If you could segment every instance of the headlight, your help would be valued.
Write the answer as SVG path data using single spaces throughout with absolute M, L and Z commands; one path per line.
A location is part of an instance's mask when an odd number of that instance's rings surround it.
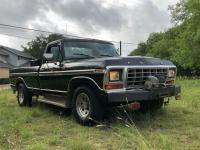
M 112 70 L 114 71 L 110 71 L 109 76 L 109 80 L 112 81 L 119 81 L 120 79 L 120 73 L 121 75 L 120 71 L 115 70 L 117 71 Z
M 172 69 L 169 69 L 168 72 L 168 77 L 170 77 L 171 78 L 176 76 L 176 70 Z

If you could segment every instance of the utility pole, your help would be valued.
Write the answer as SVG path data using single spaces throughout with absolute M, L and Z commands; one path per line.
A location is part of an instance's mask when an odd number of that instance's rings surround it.
M 120 57 L 122 54 L 122 44 L 121 46 L 122 43 L 120 39 Z
M 67 22 L 66 24 L 66 35 L 67 33 Z

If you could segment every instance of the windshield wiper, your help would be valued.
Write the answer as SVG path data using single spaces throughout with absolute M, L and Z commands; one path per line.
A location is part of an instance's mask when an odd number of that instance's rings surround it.
M 108 54 L 100 54 L 100 56 L 112 57 L 114 57 Z
M 89 58 L 96 58 L 94 57 L 86 54 L 78 53 L 73 53 L 73 55 L 85 56 Z

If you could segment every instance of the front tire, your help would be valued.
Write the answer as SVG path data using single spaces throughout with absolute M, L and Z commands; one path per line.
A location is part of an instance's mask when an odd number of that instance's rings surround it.
M 27 106 L 31 107 L 32 105 L 32 95 L 25 86 L 25 85 L 21 83 L 18 85 L 17 92 L 18 90 L 17 95 L 17 99 L 19 106 Z
M 80 86 L 75 90 L 73 98 L 73 113 L 76 120 L 80 123 L 84 125 L 91 125 L 98 122 L 99 121 L 103 119 L 104 111 L 104 110 L 101 103 L 98 100 L 96 96 L 89 87 L 84 86 Z

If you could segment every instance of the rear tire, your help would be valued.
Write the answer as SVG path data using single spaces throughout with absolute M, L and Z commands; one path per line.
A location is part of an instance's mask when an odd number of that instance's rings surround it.
M 84 86 L 80 86 L 75 90 L 73 98 L 73 113 L 75 118 L 80 124 L 85 125 L 91 125 L 98 122 L 99 121 L 103 119 L 104 115 L 104 108 L 103 108 L 101 103 L 98 100 L 96 96 L 89 87 Z
M 32 105 L 32 96 L 31 92 L 28 91 L 28 90 L 23 83 L 20 83 L 17 88 L 17 99 L 19 106 L 27 106 L 31 107 Z

